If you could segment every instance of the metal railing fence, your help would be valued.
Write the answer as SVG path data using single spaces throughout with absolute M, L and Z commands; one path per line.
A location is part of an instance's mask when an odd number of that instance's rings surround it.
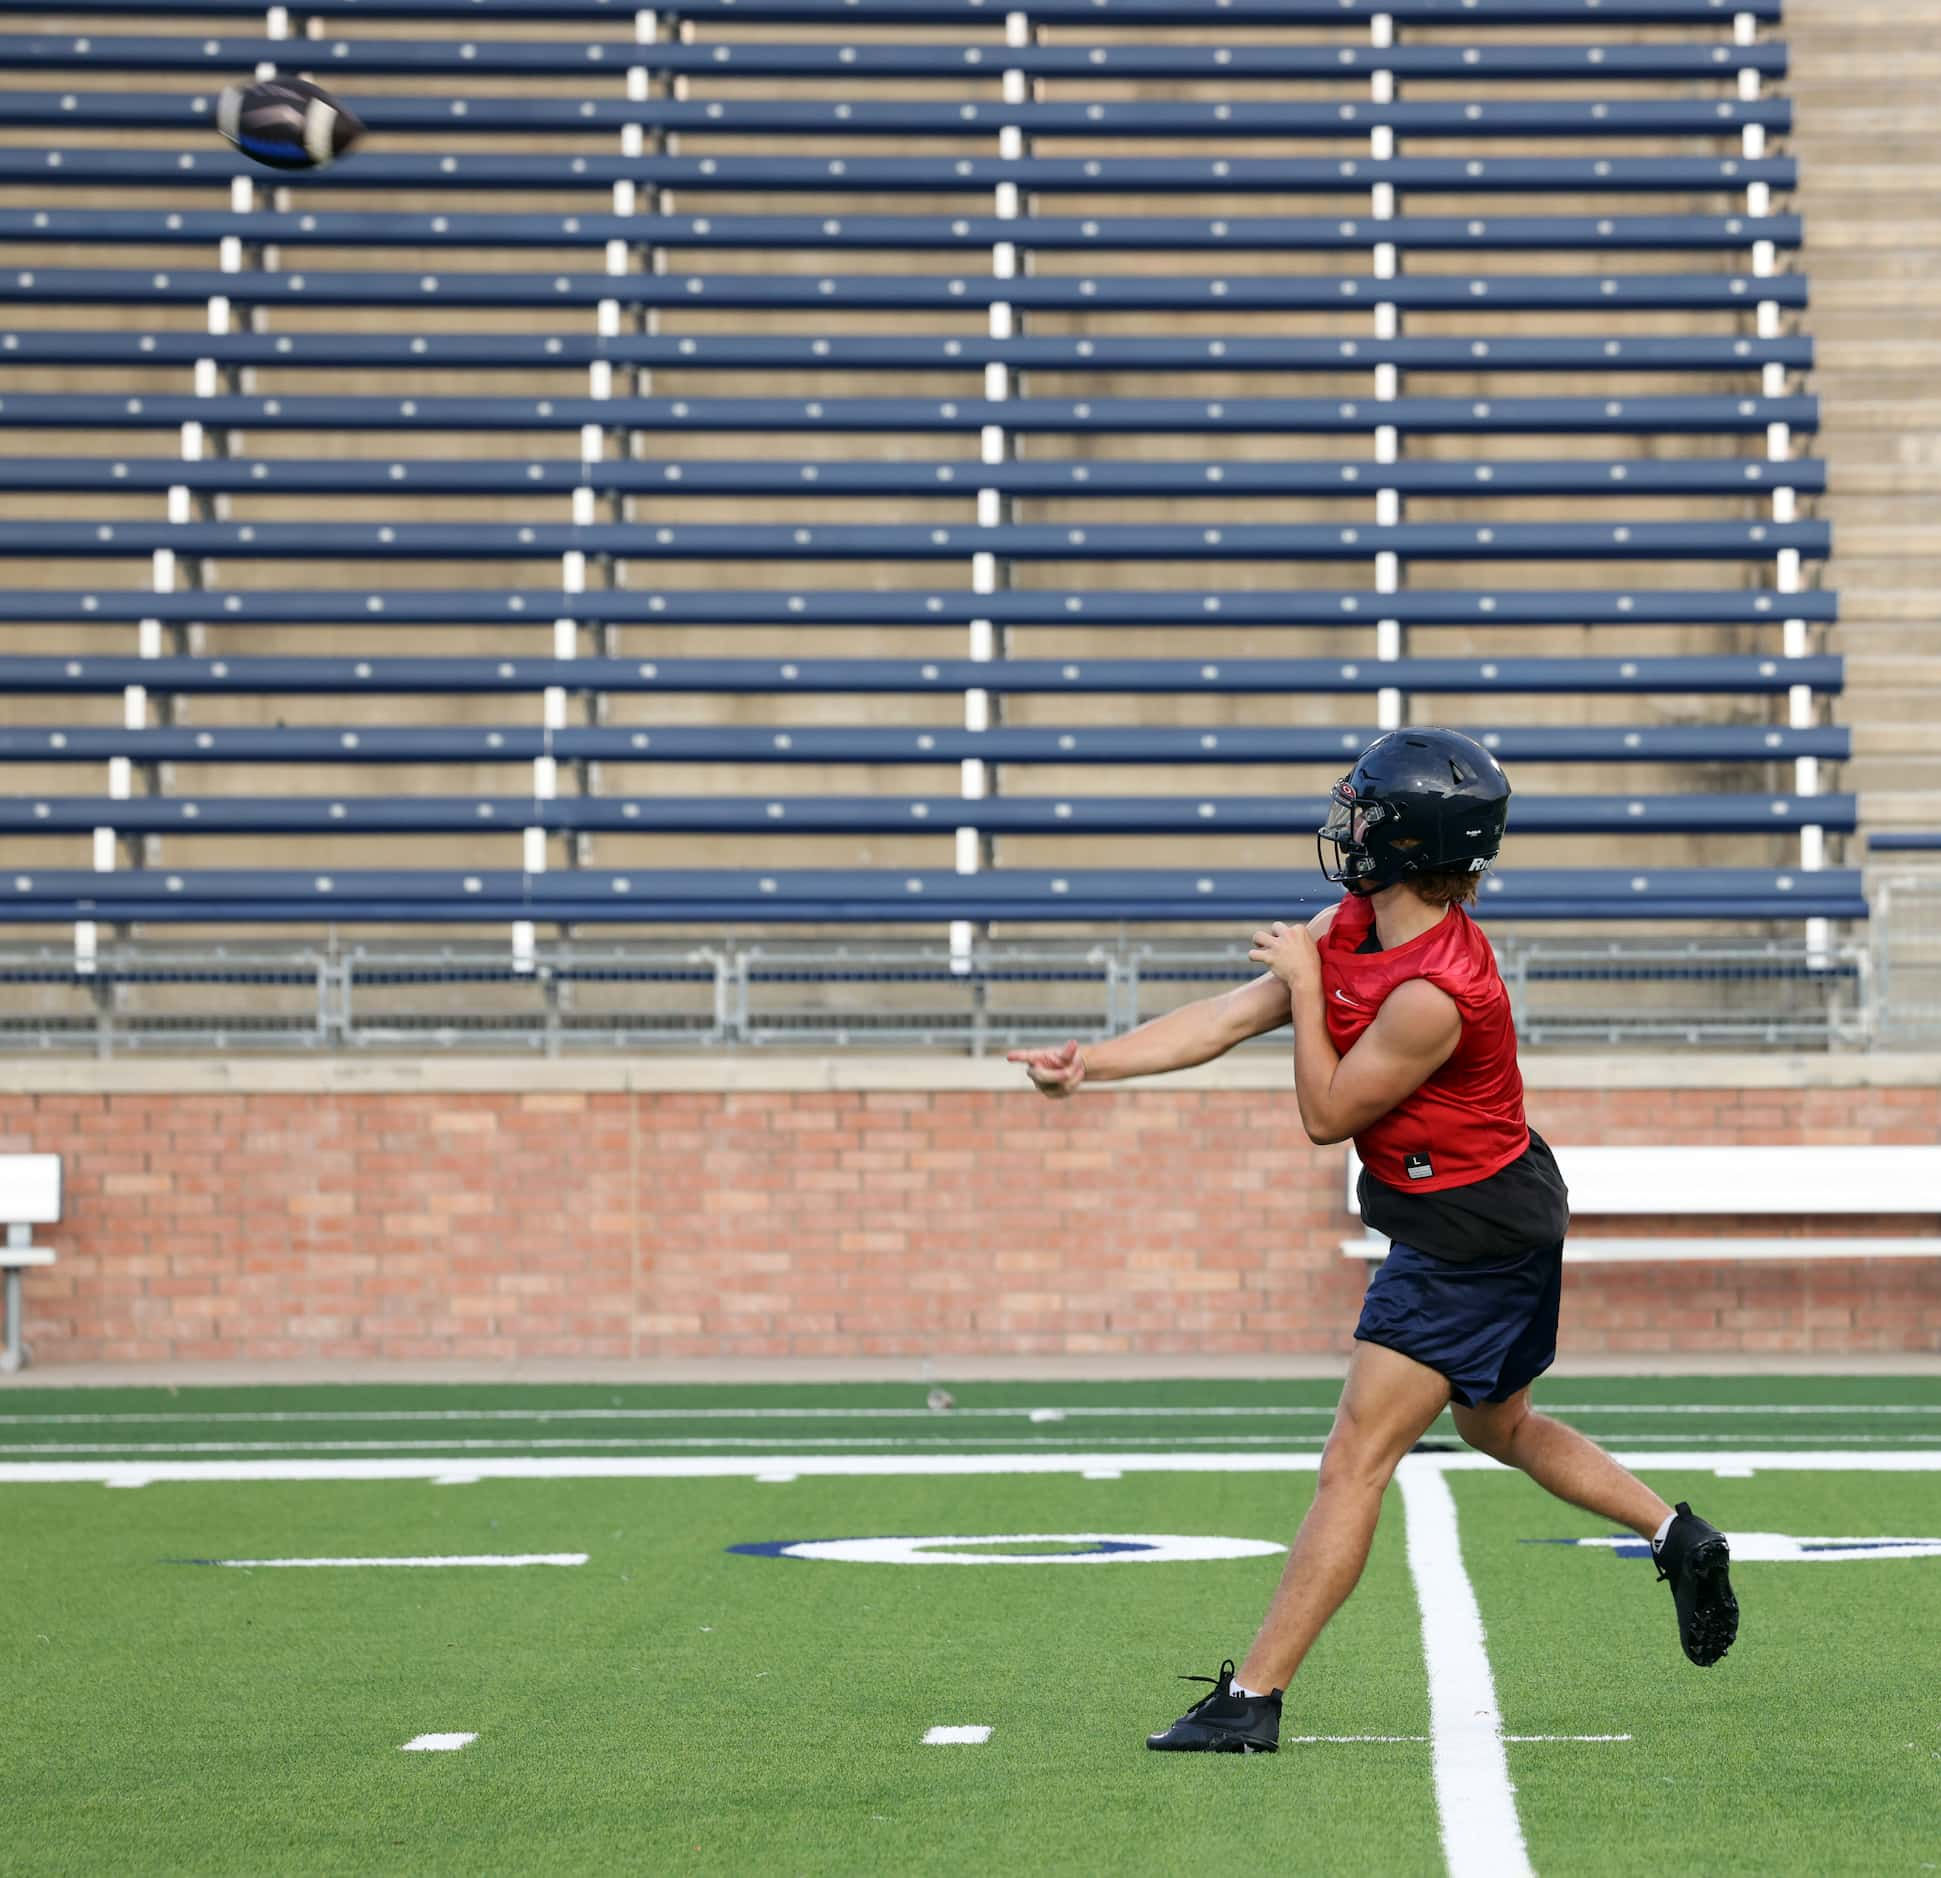
M 1117 935 L 1095 939 L 982 941 L 954 955 L 947 940 L 732 938 L 707 943 L 564 941 L 540 944 L 530 964 L 490 941 L 138 942 L 102 947 L 91 971 L 78 972 L 69 945 L 0 946 L 0 1051 L 14 1053 L 493 1051 L 542 1055 L 672 1049 L 927 1049 L 981 1055 L 1037 1042 L 1100 1038 L 1255 975 L 1241 942 Z M 1815 949 L 1805 940 L 1493 937 L 1525 1045 L 1830 1050 L 1941 1040 L 1941 869 L 1930 882 L 1893 882 L 1869 937 Z

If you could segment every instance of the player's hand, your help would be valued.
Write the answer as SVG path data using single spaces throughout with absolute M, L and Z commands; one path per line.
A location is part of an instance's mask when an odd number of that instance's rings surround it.
M 1058 1048 L 1033 1050 L 1018 1050 L 1008 1053 L 1007 1061 L 1024 1064 L 1034 1086 L 1048 1098 L 1059 1099 L 1071 1096 L 1084 1081 L 1085 1063 L 1077 1042 L 1073 1040 Z
M 1249 959 L 1263 965 L 1292 990 L 1298 985 L 1319 977 L 1319 956 L 1315 938 L 1306 925 L 1290 927 L 1276 920 L 1271 927 L 1254 933 Z

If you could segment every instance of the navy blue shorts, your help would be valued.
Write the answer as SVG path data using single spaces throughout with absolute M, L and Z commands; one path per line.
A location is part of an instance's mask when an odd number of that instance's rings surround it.
M 1442 1373 L 1449 1381 L 1455 1403 L 1464 1406 L 1507 1400 L 1545 1371 L 1555 1359 L 1559 1314 L 1562 1244 L 1498 1261 L 1460 1263 L 1442 1259 L 1396 1241 L 1368 1283 L 1355 1339 L 1388 1347 Z

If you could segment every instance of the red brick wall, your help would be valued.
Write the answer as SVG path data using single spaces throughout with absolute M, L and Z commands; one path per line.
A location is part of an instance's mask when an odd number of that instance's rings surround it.
M 47 1233 L 62 1262 L 27 1276 L 27 1333 L 40 1362 L 313 1357 L 475 1358 L 1326 1352 L 1345 1350 L 1366 1268 L 1341 1257 L 1341 1150 L 1310 1147 L 1284 1094 L 1256 1091 L 1105 1090 L 1065 1105 L 994 1092 L 0 1095 L 0 1151 L 59 1151 L 66 1159 L 67 1220 Z M 1590 1351 L 1941 1351 L 1941 1262 L 1889 1260 L 1573 1267 L 1566 1289 L 1566 1348 Z M 1931 1087 L 1816 1090 L 1531 1090 L 1532 1119 L 1556 1142 L 1935 1142 L 1941 1103 Z M 1866 1232 L 1870 1222 L 1747 1221 L 1744 1230 Z M 1732 1231 L 1713 1222 L 1625 1222 L 1625 1230 Z

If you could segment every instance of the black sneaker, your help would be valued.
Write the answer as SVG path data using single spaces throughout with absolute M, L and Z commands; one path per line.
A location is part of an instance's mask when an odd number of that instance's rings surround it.
M 1236 1753 L 1277 1752 L 1283 1692 L 1260 1696 L 1237 1695 L 1232 1688 L 1235 1665 L 1227 1659 L 1217 1677 L 1189 1676 L 1180 1679 L 1212 1683 L 1212 1691 L 1166 1730 L 1147 1736 L 1147 1748 L 1160 1751 L 1191 1751 Z
M 1724 1655 L 1737 1637 L 1739 1608 L 1729 1582 L 1729 1546 L 1724 1534 L 1691 1512 L 1688 1503 L 1679 1502 L 1663 1544 L 1654 1555 L 1660 1580 L 1670 1581 L 1684 1651 L 1694 1664 L 1710 1667 Z

